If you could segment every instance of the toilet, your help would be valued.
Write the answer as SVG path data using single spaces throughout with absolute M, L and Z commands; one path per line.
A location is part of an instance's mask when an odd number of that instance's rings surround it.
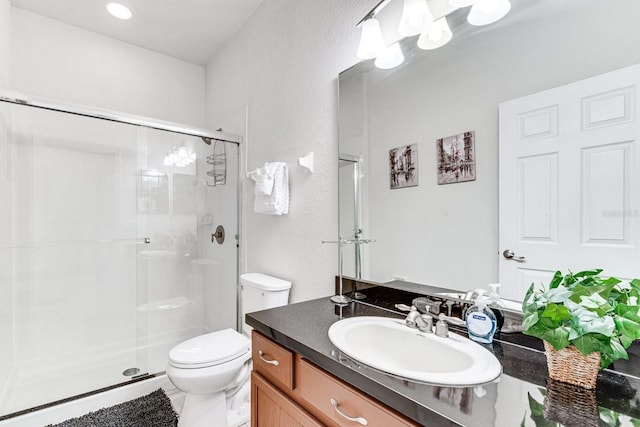
M 250 394 L 251 352 L 250 332 L 251 328 L 242 322 L 243 334 L 231 329 L 226 329 L 198 336 L 182 342 L 171 349 L 166 374 L 173 384 L 179 389 L 185 392 L 186 397 L 179 419 L 179 427 L 202 427 L 207 426 L 236 427 L 248 422 L 250 413 L 248 402 Z M 242 320 L 245 313 L 286 305 L 288 301 L 291 282 L 258 273 L 247 273 L 240 276 Z

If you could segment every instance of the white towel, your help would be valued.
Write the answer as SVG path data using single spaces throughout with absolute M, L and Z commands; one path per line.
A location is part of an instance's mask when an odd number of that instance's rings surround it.
M 254 193 L 256 196 L 261 195 L 271 195 L 273 190 L 274 184 L 274 177 L 275 167 L 267 167 L 268 164 L 265 164 L 265 167 L 259 168 L 253 171 L 248 173 L 248 177 L 254 181 L 255 181 L 255 188 Z
M 274 182 L 272 191 L 270 195 L 256 195 L 254 203 L 254 212 L 259 213 L 273 215 L 279 215 L 288 214 L 289 208 L 289 185 L 288 168 L 285 162 L 273 162 L 271 163 L 266 163 L 264 167 L 269 173 L 273 169 Z

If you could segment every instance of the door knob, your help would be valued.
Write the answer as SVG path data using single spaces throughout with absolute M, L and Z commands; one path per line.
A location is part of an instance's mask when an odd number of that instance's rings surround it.
M 514 252 L 512 250 L 508 249 L 506 249 L 503 253 L 504 258 L 512 260 L 519 262 L 525 262 L 525 257 L 523 256 L 516 256 Z

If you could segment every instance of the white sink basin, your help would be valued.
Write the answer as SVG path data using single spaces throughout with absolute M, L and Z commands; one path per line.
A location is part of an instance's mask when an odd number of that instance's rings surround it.
M 470 386 L 489 382 L 497 378 L 502 373 L 502 366 L 492 353 L 475 342 L 451 332 L 448 338 L 437 337 L 433 334 L 427 334 L 406 326 L 403 320 L 380 317 L 363 316 L 340 320 L 330 327 L 328 332 L 329 338 L 336 347 L 349 357 L 378 370 L 397 376 L 417 381 L 440 385 L 455 386 Z

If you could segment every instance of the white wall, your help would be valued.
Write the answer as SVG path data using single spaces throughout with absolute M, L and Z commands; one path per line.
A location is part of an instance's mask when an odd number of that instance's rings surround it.
M 10 62 L 9 57 L 9 53 L 11 37 L 11 7 L 10 0 L 0 0 L 0 89 L 8 87 L 9 81 L 9 66 Z
M 12 46 L 11 59 L 12 89 L 26 94 L 72 103 L 81 104 L 197 126 L 204 126 L 204 67 L 188 63 L 100 35 L 73 27 L 18 8 L 12 8 Z
M 226 130 L 247 136 L 244 148 L 248 170 L 252 170 L 268 161 L 285 161 L 291 163 L 312 150 L 315 154 L 315 173 L 310 175 L 299 167 L 291 168 L 290 185 L 291 202 L 289 216 L 258 215 L 252 212 L 253 184 L 243 179 L 243 260 L 240 270 L 261 272 L 291 280 L 293 284 L 291 300 L 298 301 L 329 295 L 333 292 L 333 277 L 337 272 L 337 248 L 333 245 L 322 245 L 321 240 L 335 240 L 338 232 L 337 191 L 337 77 L 339 72 L 355 63 L 359 32 L 354 26 L 375 4 L 376 0 L 340 1 L 295 0 L 266 0 L 247 24 L 208 64 L 206 74 L 207 98 L 207 122 L 210 127 L 222 126 Z

